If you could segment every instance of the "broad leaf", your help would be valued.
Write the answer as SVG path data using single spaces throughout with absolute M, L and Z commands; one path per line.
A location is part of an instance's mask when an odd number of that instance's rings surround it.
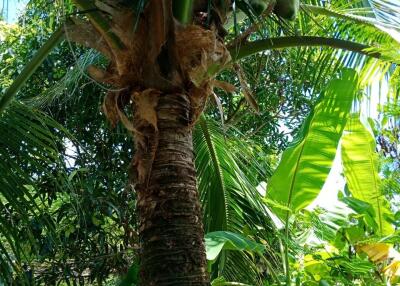
M 375 263 L 381 262 L 387 259 L 389 254 L 390 245 L 389 245 L 385 243 L 374 243 L 372 244 L 368 244 L 362 245 L 357 247 L 357 251 L 362 251 L 366 253 L 371 261 Z
M 205 238 L 206 246 L 207 260 L 214 261 L 222 250 L 226 250 L 247 251 L 257 253 L 263 253 L 265 249 L 263 245 L 255 242 L 239 234 L 226 231 L 217 231 L 206 234 Z
M 349 190 L 354 198 L 364 201 L 372 205 L 375 212 L 375 218 L 379 228 L 380 235 L 387 235 L 393 233 L 393 229 L 389 222 L 386 221 L 385 217 L 391 214 L 388 205 L 380 189 L 380 180 L 378 172 L 378 158 L 375 152 L 375 140 L 372 135 L 361 122 L 358 114 L 354 114 L 349 121 L 344 135 L 342 139 L 342 161 L 346 180 Z
M 357 213 L 363 215 L 365 223 L 372 228 L 376 230 L 378 226 L 375 220 L 376 214 L 374 209 L 371 204 L 355 198 L 351 197 L 345 197 L 341 199 L 341 200 Z
M 351 106 L 354 97 L 357 89 L 358 77 L 354 70 L 347 69 L 342 72 L 341 77 L 330 82 L 322 99 L 315 107 L 314 111 L 310 114 L 297 137 L 289 146 L 283 154 L 279 165 L 272 177 L 268 183 L 268 188 L 267 197 L 279 203 L 287 206 L 293 211 L 297 211 L 305 207 L 313 201 L 319 193 L 330 171 L 336 152 L 337 146 L 345 126 Z M 274 208 L 279 217 L 282 217 L 289 212 Z

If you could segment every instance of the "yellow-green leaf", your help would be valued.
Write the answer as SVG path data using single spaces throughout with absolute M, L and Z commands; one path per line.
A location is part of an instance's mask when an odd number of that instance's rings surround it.
M 345 133 L 342 139 L 342 161 L 346 180 L 349 190 L 354 198 L 367 202 L 372 205 L 375 212 L 375 219 L 378 225 L 380 235 L 387 235 L 393 233 L 393 228 L 390 223 L 384 217 L 390 215 L 390 211 L 388 204 L 383 195 L 380 188 L 380 180 L 378 172 L 378 158 L 375 149 L 375 140 L 372 135 L 361 122 L 358 114 L 353 114 L 347 124 Z
M 299 135 L 289 146 L 283 154 L 279 165 L 272 177 L 268 183 L 268 188 L 267 197 L 280 204 L 288 207 L 293 211 L 297 211 L 305 207 L 313 201 L 319 193 L 330 171 L 336 152 L 339 141 L 347 121 L 348 115 L 350 112 L 352 102 L 358 87 L 358 78 L 357 74 L 354 70 L 344 69 L 340 78 L 332 80 L 328 85 L 322 100 L 316 105 L 314 110 L 309 116 L 302 128 Z M 277 208 L 273 208 L 277 215 L 281 217 L 288 215 L 288 212 Z

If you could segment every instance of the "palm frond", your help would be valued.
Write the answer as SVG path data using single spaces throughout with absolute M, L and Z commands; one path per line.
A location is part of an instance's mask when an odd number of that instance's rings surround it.
M 108 89 L 102 86 L 89 77 L 86 70 L 89 65 L 102 65 L 104 60 L 96 51 L 89 50 L 81 55 L 73 66 L 69 67 L 64 76 L 53 85 L 34 98 L 30 98 L 25 101 L 29 106 L 34 106 L 40 108 L 44 108 L 58 104 L 65 104 L 69 101 L 79 101 L 81 94 L 79 90 L 85 86 L 90 84 L 97 85 L 103 89 Z
M 266 257 L 270 264 L 264 267 L 271 271 L 276 271 L 280 264 L 273 245 L 277 241 L 273 234 L 274 231 L 260 194 L 257 190 L 257 186 L 260 180 L 266 176 L 261 167 L 257 165 L 257 161 L 253 157 L 251 141 L 243 143 L 226 134 L 218 124 L 209 118 L 202 117 L 194 130 L 194 148 L 196 156 L 196 166 L 198 177 L 198 184 L 204 211 L 204 224 L 207 232 L 221 230 L 226 230 L 236 233 L 247 233 L 254 240 L 267 245 Z M 242 253 L 223 253 L 218 265 L 218 273 L 222 275 L 229 280 L 261 285 L 261 275 L 257 270 L 257 263 L 255 259 Z M 239 274 L 234 268 L 240 266 L 249 271 Z
M 60 150 L 65 132 L 64 128 L 50 118 L 39 111 L 30 108 L 18 102 L 14 102 L 11 107 L 0 116 L 0 132 L 2 136 L 0 140 L 0 203 L 1 207 L 0 218 L 0 247 L 3 251 L 0 257 L 0 278 L 8 283 L 13 277 L 12 273 L 22 273 L 21 279 L 25 279 L 24 270 L 27 271 L 32 258 L 31 255 L 40 253 L 44 243 L 38 239 L 38 234 L 45 233 L 51 243 L 56 241 L 55 223 L 48 212 L 48 207 L 41 185 L 44 181 L 48 181 L 48 188 L 68 188 L 66 173 L 64 167 L 64 163 L 61 159 Z
M 377 19 L 384 24 L 395 25 L 398 29 L 400 26 L 400 21 L 398 17 L 398 16 L 400 12 L 400 1 L 396 0 L 368 0 L 371 5 L 373 11 L 376 16 Z

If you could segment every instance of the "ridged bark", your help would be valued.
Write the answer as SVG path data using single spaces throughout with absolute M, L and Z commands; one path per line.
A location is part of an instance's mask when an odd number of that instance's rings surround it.
M 190 103 L 188 95 L 182 94 L 163 94 L 159 96 L 157 108 L 158 142 L 154 158 L 147 182 L 136 186 L 138 194 L 138 201 L 137 205 L 140 222 L 140 238 L 141 248 L 140 261 L 141 265 L 140 274 L 140 285 L 144 286 L 183 285 L 209 285 L 207 272 L 201 209 L 197 192 L 193 153 L 192 134 L 192 129 L 190 125 Z

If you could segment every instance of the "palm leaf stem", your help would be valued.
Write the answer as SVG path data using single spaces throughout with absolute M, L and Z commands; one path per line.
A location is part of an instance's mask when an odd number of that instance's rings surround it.
M 193 4 L 193 0 L 174 0 L 173 3 L 173 12 L 174 16 L 180 23 L 185 24 L 190 23 L 192 16 Z
M 243 43 L 240 47 L 233 47 L 229 49 L 232 58 L 236 61 L 259 52 L 267 50 L 290 48 L 291 47 L 302 47 L 323 46 L 351 51 L 376 58 L 381 58 L 381 53 L 372 51 L 366 51 L 370 46 L 350 41 L 335 38 L 331 38 L 315 36 L 289 36 L 287 37 L 280 37 L 264 39 L 250 42 Z
M 291 277 L 290 273 L 289 252 L 289 226 L 290 212 L 286 210 L 285 219 L 285 245 L 284 243 L 285 248 L 284 259 L 285 257 L 286 284 L 290 286 Z M 287 205 L 290 209 L 291 205 L 296 178 L 300 164 L 300 159 L 296 162 L 294 174 L 296 174 L 295 175 L 291 183 L 289 193 L 288 201 Z M 305 145 L 303 144 L 301 147 L 299 158 L 303 155 Z

